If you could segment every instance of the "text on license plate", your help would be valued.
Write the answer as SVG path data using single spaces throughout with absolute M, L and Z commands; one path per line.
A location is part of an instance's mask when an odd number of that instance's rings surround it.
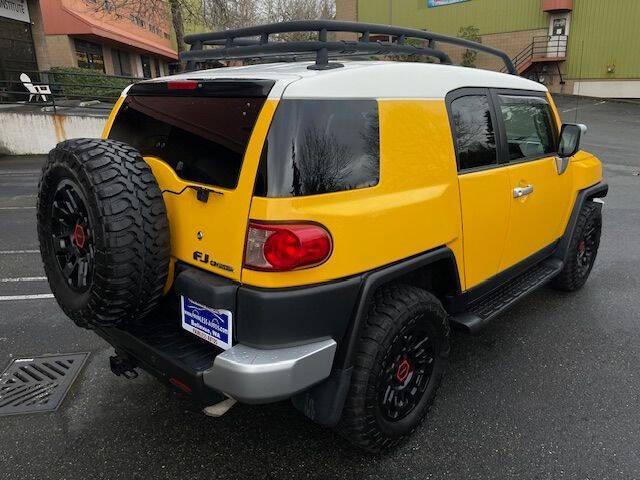
M 184 296 L 181 296 L 181 314 L 182 326 L 184 329 L 225 350 L 231 348 L 232 344 L 232 312 L 222 309 L 214 309 L 200 304 Z

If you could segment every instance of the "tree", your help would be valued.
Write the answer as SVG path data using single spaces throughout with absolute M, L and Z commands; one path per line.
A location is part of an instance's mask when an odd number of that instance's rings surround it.
M 325 18 L 335 18 L 335 0 L 202 0 L 205 24 L 212 30 L 219 30 L 237 28 L 267 23 L 281 22 L 295 20 L 307 20 Z M 284 36 L 288 39 L 299 39 L 301 36 Z
M 457 37 L 476 42 L 477 43 L 482 43 L 482 38 L 480 34 L 480 30 L 474 26 L 460 27 Z M 475 63 L 477 56 L 478 52 L 476 50 L 466 49 L 462 56 L 462 60 L 461 65 L 463 66 L 475 68 L 476 67 Z
M 224 30 L 280 21 L 326 18 L 335 18 L 335 0 L 96 0 L 91 9 L 102 14 L 120 19 L 129 18 L 138 25 L 153 29 L 163 24 L 170 15 L 172 26 L 176 36 L 178 53 L 185 51 L 184 37 L 187 24 L 193 30 Z

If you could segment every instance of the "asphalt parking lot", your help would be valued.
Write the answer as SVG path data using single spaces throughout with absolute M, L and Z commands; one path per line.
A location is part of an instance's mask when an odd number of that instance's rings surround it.
M 0 479 L 169 478 L 280 478 L 563 479 L 639 479 L 640 471 L 640 242 L 640 105 L 594 100 L 558 99 L 565 121 L 579 121 L 591 127 L 583 147 L 601 156 L 611 190 L 606 202 L 604 234 L 599 257 L 588 284 L 580 292 L 568 295 L 545 289 L 534 294 L 489 326 L 479 338 L 455 334 L 449 372 L 427 421 L 405 445 L 379 458 L 359 453 L 329 431 L 308 422 L 286 402 L 260 407 L 238 405 L 220 419 L 208 418 L 192 410 L 188 401 L 179 398 L 145 374 L 131 381 L 113 376 L 107 367 L 111 348 L 94 334 L 74 327 L 50 297 L 39 258 L 35 226 L 35 195 L 42 157 L 0 158 L 0 367 L 14 358 L 53 353 L 90 352 L 88 361 L 61 408 L 53 413 L 0 417 Z

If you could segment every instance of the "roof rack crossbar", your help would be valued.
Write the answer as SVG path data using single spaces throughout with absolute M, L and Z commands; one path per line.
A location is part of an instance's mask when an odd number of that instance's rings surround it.
M 277 23 L 216 32 L 194 34 L 185 36 L 185 42 L 191 46 L 190 51 L 181 53 L 181 59 L 186 60 L 188 69 L 193 68 L 195 61 L 249 58 L 295 55 L 302 53 L 316 53 L 316 63 L 308 68 L 317 69 L 338 68 L 342 65 L 329 62 L 330 54 L 397 54 L 427 56 L 437 58 L 442 63 L 451 63 L 449 56 L 444 52 L 436 47 L 437 43 L 447 44 L 487 53 L 498 57 L 503 61 L 508 72 L 517 76 L 517 72 L 509 56 L 500 50 L 464 39 L 416 29 L 364 23 L 326 20 L 304 20 Z M 304 32 L 317 34 L 317 40 L 284 42 L 270 40 L 272 35 Z M 328 32 L 352 33 L 357 35 L 357 41 L 329 41 Z M 426 47 L 412 46 L 407 43 L 407 39 L 418 39 L 428 41 Z M 371 40 L 372 35 L 389 37 L 390 41 Z
M 320 65 L 330 68 L 341 65 L 329 63 L 329 52 L 336 54 L 342 53 L 351 55 L 356 54 L 398 54 L 431 56 L 439 59 L 441 63 L 450 64 L 451 60 L 447 54 L 439 50 L 408 45 L 394 45 L 383 42 L 358 42 L 338 41 L 334 42 L 312 41 L 299 41 L 297 42 L 275 42 L 264 45 L 258 43 L 215 49 L 191 50 L 182 54 L 182 59 L 190 62 L 212 60 L 225 60 L 246 58 L 267 57 L 273 55 L 298 54 L 303 53 L 316 52 Z

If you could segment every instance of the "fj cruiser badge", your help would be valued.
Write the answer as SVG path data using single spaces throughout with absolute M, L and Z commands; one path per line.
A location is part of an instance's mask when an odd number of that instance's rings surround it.
M 215 260 L 211 259 L 209 254 L 198 251 L 193 251 L 193 259 L 195 260 L 226 271 L 233 272 L 233 267 L 223 264 L 219 263 Z

